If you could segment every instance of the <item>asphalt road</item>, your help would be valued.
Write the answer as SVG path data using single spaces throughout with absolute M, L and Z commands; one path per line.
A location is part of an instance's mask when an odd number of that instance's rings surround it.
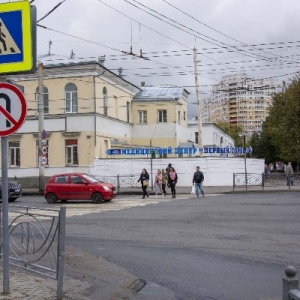
M 199 199 L 179 199 L 142 206 L 124 206 L 119 210 L 106 210 L 102 204 L 81 214 L 89 204 L 79 202 L 76 209 L 79 213 L 67 218 L 67 243 L 71 245 L 88 251 L 120 266 L 150 283 L 161 285 L 174 294 L 178 299 L 217 300 L 281 300 L 282 287 L 281 283 L 285 267 L 290 264 L 300 269 L 300 193 L 269 193 L 229 194 L 217 196 L 209 196 Z M 22 197 L 16 204 L 35 206 L 40 205 L 50 207 L 41 197 Z M 130 199 L 115 201 L 114 205 L 121 205 Z M 143 202 L 140 198 L 131 199 L 138 204 Z

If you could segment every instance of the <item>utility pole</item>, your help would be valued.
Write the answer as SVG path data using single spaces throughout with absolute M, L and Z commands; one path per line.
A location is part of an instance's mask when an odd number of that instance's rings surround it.
M 38 94 L 39 92 L 38 99 L 38 125 L 39 145 L 38 157 L 39 167 L 39 191 L 43 193 L 45 181 L 44 178 L 44 166 L 42 162 L 42 133 L 44 129 L 44 96 L 43 75 L 43 64 L 39 62 L 38 67 Z
M 247 136 L 243 135 L 243 139 L 244 153 L 244 164 L 245 174 L 245 178 L 246 190 L 248 189 L 248 185 L 247 170 L 247 164 L 246 157 L 247 159 L 246 148 L 246 137 Z
M 203 149 L 202 130 L 202 114 L 200 98 L 199 92 L 198 77 L 197 57 L 197 49 L 195 48 L 193 49 L 194 67 L 195 81 L 196 93 L 197 105 L 198 123 L 198 143 L 201 149 L 202 147 Z M 200 157 L 203 157 L 203 151 L 200 151 Z

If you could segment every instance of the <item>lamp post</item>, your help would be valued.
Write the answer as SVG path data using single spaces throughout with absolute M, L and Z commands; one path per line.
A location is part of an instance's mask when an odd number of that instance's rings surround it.
M 150 166 L 151 182 L 151 191 L 153 191 L 153 175 L 152 177 L 153 169 L 153 154 L 152 150 L 153 152 L 152 147 L 152 139 L 150 139 Z
M 247 136 L 243 135 L 243 146 L 244 150 L 243 148 L 244 154 L 244 163 L 245 177 L 246 191 L 248 186 L 247 173 L 247 169 L 246 154 L 246 137 Z

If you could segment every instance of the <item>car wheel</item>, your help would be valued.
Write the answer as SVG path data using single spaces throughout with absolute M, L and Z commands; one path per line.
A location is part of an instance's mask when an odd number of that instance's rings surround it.
M 66 203 L 68 201 L 66 200 L 61 200 L 61 202 Z
M 46 197 L 46 199 L 49 204 L 53 204 L 57 202 L 57 196 L 53 193 L 49 193 Z
M 9 202 L 13 202 L 18 198 L 16 197 L 14 198 L 9 198 Z
M 93 193 L 91 199 L 93 203 L 98 204 L 103 202 L 103 198 L 101 194 L 99 193 Z

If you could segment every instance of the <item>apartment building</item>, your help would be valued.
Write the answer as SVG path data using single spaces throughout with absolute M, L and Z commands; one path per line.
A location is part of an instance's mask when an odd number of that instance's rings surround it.
M 223 77 L 220 83 L 213 85 L 210 99 L 203 100 L 203 122 L 211 122 L 226 121 L 233 125 L 239 124 L 243 126 L 244 133 L 248 139 L 251 137 L 253 133 L 260 133 L 262 130 L 262 124 L 263 122 L 269 114 L 270 107 L 272 104 L 272 95 L 276 90 L 276 82 L 272 79 L 254 79 L 249 77 L 245 74 L 237 74 L 235 75 L 228 75 Z

